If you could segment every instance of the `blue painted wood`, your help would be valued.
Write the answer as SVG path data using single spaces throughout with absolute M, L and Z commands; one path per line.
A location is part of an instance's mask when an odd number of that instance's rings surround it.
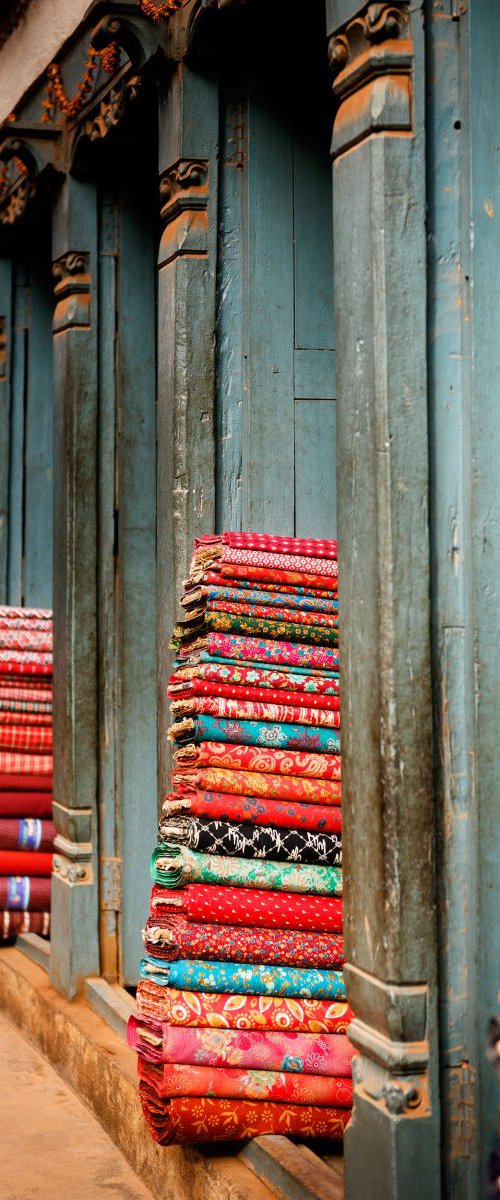
M 13 333 L 12 310 L 12 260 L 7 258 L 0 258 L 0 603 L 5 604 L 7 599 L 8 534 L 9 530 L 9 484 L 11 361 Z
M 335 476 L 336 452 L 336 404 L 332 400 L 297 400 L 295 407 L 295 451 L 296 473 L 295 508 L 295 525 L 298 536 L 328 538 L 336 535 L 337 527 Z
M 26 265 L 18 259 L 15 263 L 13 309 L 13 337 L 12 360 L 10 438 L 9 509 L 8 583 L 7 590 L 9 604 L 18 605 L 23 603 L 23 537 L 24 515 L 24 456 L 25 414 L 27 379 L 27 346 L 29 322 L 29 281 Z
M 27 358 L 27 377 L 24 446 L 24 480 L 23 578 L 22 591 L 24 603 L 29 606 L 52 608 L 52 464 L 53 444 L 52 399 L 53 380 L 52 361 L 52 279 L 47 232 L 30 258 L 30 304 Z

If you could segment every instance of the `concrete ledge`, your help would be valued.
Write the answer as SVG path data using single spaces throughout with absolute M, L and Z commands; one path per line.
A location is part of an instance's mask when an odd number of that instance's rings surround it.
M 49 985 L 46 971 L 13 947 L 0 950 L 0 1006 L 75 1091 L 100 1122 L 136 1172 L 158 1200 L 240 1200 L 270 1200 L 284 1194 L 278 1189 L 268 1187 L 235 1155 L 179 1147 L 161 1148 L 153 1143 L 144 1124 L 138 1098 L 134 1056 L 116 1033 L 81 999 L 70 1002 Z

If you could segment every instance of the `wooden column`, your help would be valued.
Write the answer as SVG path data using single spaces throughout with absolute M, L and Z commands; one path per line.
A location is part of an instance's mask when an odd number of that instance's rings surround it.
M 169 720 L 165 691 L 168 662 L 168 643 L 178 606 L 182 583 L 188 569 L 195 535 L 214 531 L 215 513 L 214 391 L 215 387 L 215 318 L 217 206 L 218 92 L 216 80 L 182 63 L 176 66 L 160 111 L 160 190 L 162 233 L 159 251 L 158 320 L 158 576 L 159 756 L 161 790 L 166 780 L 166 730 Z
M 0 261 L 0 603 L 5 604 L 7 600 L 9 505 L 8 503 L 9 491 L 10 407 L 12 327 L 12 264 L 10 258 L 2 257 Z
M 346 1138 L 346 1195 L 349 1200 L 421 1200 L 440 1196 L 438 1085 L 437 1081 L 436 958 L 430 661 L 426 351 L 425 190 L 422 15 L 405 3 L 359 5 L 355 0 L 332 0 L 327 4 L 331 62 L 338 105 L 332 138 L 338 405 L 338 491 L 343 739 L 343 835 L 345 848 L 346 972 L 348 995 L 356 1016 L 349 1033 L 356 1047 L 354 1116 Z
M 96 607 L 97 506 L 96 499 L 97 434 L 97 313 L 96 309 L 97 241 L 96 197 L 94 187 L 67 177 L 59 194 L 54 217 L 54 257 L 55 303 L 53 324 L 54 340 L 54 817 L 57 829 L 52 896 L 52 922 L 51 981 L 70 996 L 75 995 L 86 975 L 99 973 L 97 853 L 97 694 Z

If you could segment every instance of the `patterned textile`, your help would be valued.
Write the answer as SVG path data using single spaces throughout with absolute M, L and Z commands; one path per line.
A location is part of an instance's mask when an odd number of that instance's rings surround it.
M 340 735 L 337 731 L 321 727 L 313 728 L 307 725 L 294 725 L 283 722 L 276 723 L 218 718 L 205 714 L 192 718 L 185 718 L 174 723 L 168 732 L 169 739 L 182 743 L 197 743 L 201 741 L 213 741 L 235 743 L 240 745 L 261 746 L 276 746 L 282 749 L 291 749 L 316 753 L 340 755 L 341 743 Z
M 175 672 L 182 675 L 189 671 L 196 675 L 199 667 L 206 664 L 211 666 L 222 665 L 228 668 L 245 668 L 271 672 L 277 670 L 274 662 L 261 660 L 255 663 L 250 660 L 232 658 L 204 649 L 194 652 L 191 647 L 184 657 L 176 659 L 174 665 Z M 322 670 L 311 665 L 303 666 L 297 663 L 285 664 L 288 671 L 296 678 L 302 676 L 311 677 L 324 680 L 329 684 L 339 686 L 339 668 L 327 669 Z
M 52 769 L 53 763 L 52 756 L 46 756 L 30 753 L 19 753 L 8 751 L 0 751 L 0 787 L 2 778 L 18 775 L 30 779 L 31 775 L 40 776 L 52 776 Z
M 235 564 L 257 568 L 276 568 L 276 572 L 289 570 L 293 572 L 299 571 L 328 577 L 338 577 L 338 565 L 336 560 L 330 558 L 310 557 L 298 554 L 288 555 L 269 551 L 228 546 L 224 549 L 222 563 L 227 564 Z
M 50 912 L 22 912 L 0 911 L 0 938 L 7 939 L 26 933 L 35 933 L 41 936 L 48 937 L 50 930 Z
M 236 824 L 226 821 L 199 818 L 189 815 L 182 815 L 172 818 L 164 817 L 160 823 L 159 841 L 183 845 L 206 854 L 241 857 L 249 859 L 271 859 L 277 862 L 287 862 L 341 866 L 342 862 L 341 840 L 336 834 L 316 833 L 309 831 L 282 829 L 271 826 L 255 826 L 248 822 Z
M 241 685 L 287 693 L 300 692 L 311 693 L 316 704 L 318 695 L 339 697 L 340 686 L 338 677 L 327 677 L 316 674 L 304 675 L 295 670 L 283 671 L 262 664 L 248 667 L 236 662 L 226 663 L 210 661 L 200 663 L 194 667 L 180 667 L 171 678 L 170 685 L 175 681 L 184 682 L 194 680 L 196 684 L 201 680 L 218 684 Z M 282 700 L 281 694 L 276 702 L 297 703 L 297 701 Z
M 52 610 L 22 607 L 0 606 L 0 618 L 5 620 L 20 619 L 29 623 L 33 621 L 42 620 L 52 621 Z
M 270 688 L 248 686 L 240 684 L 227 684 L 200 679 L 174 681 L 169 685 L 168 694 L 173 700 L 190 698 L 198 699 L 202 697 L 221 697 L 225 699 L 248 700 L 269 704 L 285 705 L 293 708 L 300 707 L 313 707 L 316 712 L 321 709 L 338 713 L 340 706 L 339 695 L 311 695 L 302 691 L 281 691 Z
M 11 650 L 27 652 L 39 652 L 52 653 L 52 632 L 38 632 L 31 629 L 10 628 L 0 627 L 0 649 L 5 650 L 7 649 Z
M 31 727 L 6 725 L 0 722 L 0 749 L 30 751 L 41 754 L 52 749 L 52 726 L 47 728 L 42 726 Z
M 154 918 L 170 914 L 181 913 L 191 921 L 205 923 L 216 921 L 220 924 L 243 925 L 270 928 L 317 931 L 338 933 L 342 931 L 342 900 L 329 897 L 306 895 L 222 886 L 191 884 L 177 891 L 154 886 L 151 893 L 150 912 Z
M 202 620 L 193 627 L 189 622 L 176 625 L 171 644 L 176 650 L 180 644 L 204 636 L 205 631 L 219 631 L 224 633 L 245 634 L 251 637 L 287 640 L 292 643 L 303 643 L 338 647 L 338 632 L 336 628 L 326 628 L 316 625 L 305 625 L 284 620 L 279 620 L 247 615 L 243 612 L 233 613 L 214 611 L 206 611 Z
M 154 850 L 151 862 L 152 882 L 174 888 L 189 883 L 211 883 L 262 889 L 324 895 L 342 895 L 342 871 L 338 868 L 322 866 L 305 866 L 255 860 L 247 861 L 243 859 L 201 854 L 181 846 L 166 844 Z
M 315 1033 L 326 1032 L 345 1033 L 353 1017 L 351 1009 L 344 1003 L 306 998 L 299 1000 L 295 998 L 264 995 L 243 995 L 223 993 L 208 993 L 178 990 L 172 987 L 161 986 L 151 981 L 143 979 L 139 983 L 137 990 L 137 1007 L 140 1015 L 176 1025 L 200 1027 L 249 1029 L 290 1030 Z
M 31 686 L 31 681 L 23 681 L 22 685 L 9 680 L 8 684 L 0 684 L 0 699 L 3 703 L 10 701 L 16 706 L 22 702 L 28 705 L 36 706 L 35 711 L 45 710 L 52 711 L 52 689 Z M 30 711 L 28 709 L 21 711 Z M 40 704 L 41 708 L 37 708 Z
M 233 1067 L 209 1067 L 178 1064 L 152 1064 L 138 1057 L 138 1075 L 151 1086 L 158 1097 L 192 1096 L 255 1100 L 268 1100 L 300 1104 L 311 1104 L 352 1108 L 353 1089 L 351 1080 L 345 1077 L 326 1078 L 320 1075 L 304 1075 L 260 1069 L 256 1070 Z
M 331 600 L 309 594 L 299 595 L 283 592 L 281 593 L 255 587 L 236 587 L 212 585 L 201 585 L 186 592 L 181 602 L 184 607 L 188 607 L 203 600 L 220 602 L 225 601 L 236 604 L 257 604 L 284 609 L 292 609 L 299 612 L 322 613 L 334 615 L 338 614 L 338 600 Z
M 184 794 L 176 793 L 170 795 L 163 805 L 163 813 L 168 818 L 187 811 L 196 817 L 223 820 L 234 822 L 249 822 L 260 826 L 271 825 L 278 828 L 305 829 L 326 833 L 340 833 L 342 821 L 341 809 L 320 805 L 303 804 L 290 802 L 286 803 L 261 797 L 243 796 L 220 793 L 196 791 Z
M 25 702 L 21 702 L 22 707 L 14 707 L 14 701 L 4 702 L 0 701 L 0 726 L 10 726 L 35 727 L 40 726 L 49 728 L 52 738 L 52 711 L 34 711 L 34 705 L 29 705 Z M 38 708 L 41 710 L 44 706 L 39 705 Z M 52 746 L 52 740 L 49 745 Z
M 0 876 L 50 876 L 52 868 L 52 854 L 37 851 L 5 850 L 0 850 Z
M 295 724 L 336 728 L 340 727 L 340 712 L 317 709 L 310 707 L 304 708 L 251 700 L 228 699 L 220 696 L 207 696 L 178 700 L 172 702 L 171 711 L 176 717 L 202 714 L 236 719 L 291 723 Z
M 181 767 L 173 773 L 173 784 L 179 792 L 190 795 L 193 790 L 217 791 L 263 798 L 298 801 L 316 805 L 341 805 L 341 782 L 325 780 L 315 780 L 290 776 L 207 767 L 198 769 Z
M 298 645 L 286 640 L 276 640 L 216 632 L 205 635 L 202 649 L 206 649 L 210 656 L 218 655 L 231 660 L 247 660 L 252 663 L 267 662 L 273 665 L 295 666 L 339 671 L 339 650 L 318 646 Z M 185 652 L 181 650 L 181 657 Z
M 53 821 L 44 821 L 34 818 L 24 818 L 17 820 L 0 817 L 0 850 L 30 850 L 51 851 L 56 831 Z
M 306 752 L 296 752 L 279 748 L 221 744 L 220 741 L 205 741 L 199 745 L 184 746 L 175 753 L 175 762 L 181 766 L 211 766 L 244 771 L 306 777 L 317 779 L 339 780 L 341 767 L 340 756 Z
M 333 597 L 337 595 L 338 587 L 338 580 L 335 574 L 326 575 L 322 572 L 308 572 L 297 569 L 275 569 L 269 567 L 231 563 L 221 563 L 219 573 L 223 581 L 228 579 L 245 580 L 261 583 L 275 583 L 280 585 L 291 584 L 300 587 L 309 592 L 311 588 L 326 591 Z
M 265 1066 L 268 1070 L 351 1077 L 353 1049 L 346 1036 L 341 1034 L 316 1034 L 292 1032 L 272 1032 L 181 1027 L 158 1022 L 146 1022 L 132 1015 L 128 1021 L 127 1036 L 128 1044 L 149 1062 L 162 1063 L 200 1064 L 215 1067 L 233 1066 L 257 1069 Z
M 0 674 L 27 675 L 52 675 L 52 653 L 40 652 L 34 652 L 0 649 Z
M 229 531 L 222 534 L 222 542 L 226 545 L 235 548 L 252 549 L 275 554 L 285 554 L 297 556 L 305 555 L 317 558 L 337 559 L 338 544 L 336 540 L 304 538 L 278 535 L 270 535 L 253 532 L 237 532 Z
M 149 918 L 143 936 L 146 951 L 154 957 L 171 961 L 188 958 L 301 967 L 321 967 L 327 969 L 342 966 L 344 960 L 343 937 L 337 934 L 309 932 L 215 924 L 199 924 L 187 921 L 184 916 L 159 914 Z
M 260 603 L 250 603 L 246 600 L 238 602 L 227 600 L 208 600 L 203 611 L 227 613 L 255 618 L 260 618 L 277 622 L 282 622 L 314 627 L 315 626 L 338 630 L 338 614 L 327 614 L 314 611 L 295 611 L 284 606 L 280 606 L 279 614 L 272 606 Z
M 295 583 L 289 583 L 285 580 L 276 581 L 276 573 L 266 572 L 269 578 L 260 582 L 254 578 L 246 578 L 244 574 L 239 576 L 236 580 L 229 580 L 218 571 L 212 570 L 206 570 L 203 575 L 204 586 L 225 587 L 229 586 L 251 591 L 264 589 L 269 592 L 289 596 L 319 599 L 337 600 L 338 594 L 338 579 L 333 580 L 333 589 L 329 590 L 323 586 L 306 586 Z
M 10 911 L 24 911 L 41 912 L 50 910 L 51 884 L 50 878 L 23 876 L 12 876 L 8 877 L 0 877 L 0 909 Z
M 27 791 L 0 791 L 0 816 L 17 817 L 28 817 L 50 818 L 52 814 L 52 791 Z
M 350 1118 L 350 1110 L 341 1108 L 306 1105 L 283 1104 L 264 1101 L 179 1097 L 169 1100 L 161 1100 L 147 1082 L 142 1079 L 139 1090 L 144 1115 L 153 1139 L 161 1145 L 208 1142 L 246 1139 L 266 1134 L 294 1135 L 304 1137 L 324 1136 L 333 1139 L 341 1139 Z
M 230 963 L 208 962 L 195 960 L 167 963 L 148 955 L 140 961 L 140 976 L 165 986 L 185 990 L 203 992 L 222 992 L 274 996 L 284 996 L 325 1000 L 344 1000 L 346 995 L 343 971 L 309 970 L 299 968 Z

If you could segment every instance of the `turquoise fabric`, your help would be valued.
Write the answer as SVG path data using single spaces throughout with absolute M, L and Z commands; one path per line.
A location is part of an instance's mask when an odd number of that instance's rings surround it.
M 272 966 L 260 966 L 234 963 L 206 962 L 195 960 L 166 963 L 149 955 L 141 959 L 140 968 L 141 977 L 172 988 L 211 993 L 249 994 L 332 1000 L 344 1000 L 346 993 L 342 971 L 332 971 Z
M 339 731 L 326 727 L 313 726 L 275 722 L 266 722 L 247 720 L 233 720 L 205 714 L 201 714 L 191 719 L 191 729 L 176 737 L 174 724 L 169 735 L 181 745 L 206 741 L 262 746 L 268 748 L 338 755 L 341 751 L 341 740 Z

